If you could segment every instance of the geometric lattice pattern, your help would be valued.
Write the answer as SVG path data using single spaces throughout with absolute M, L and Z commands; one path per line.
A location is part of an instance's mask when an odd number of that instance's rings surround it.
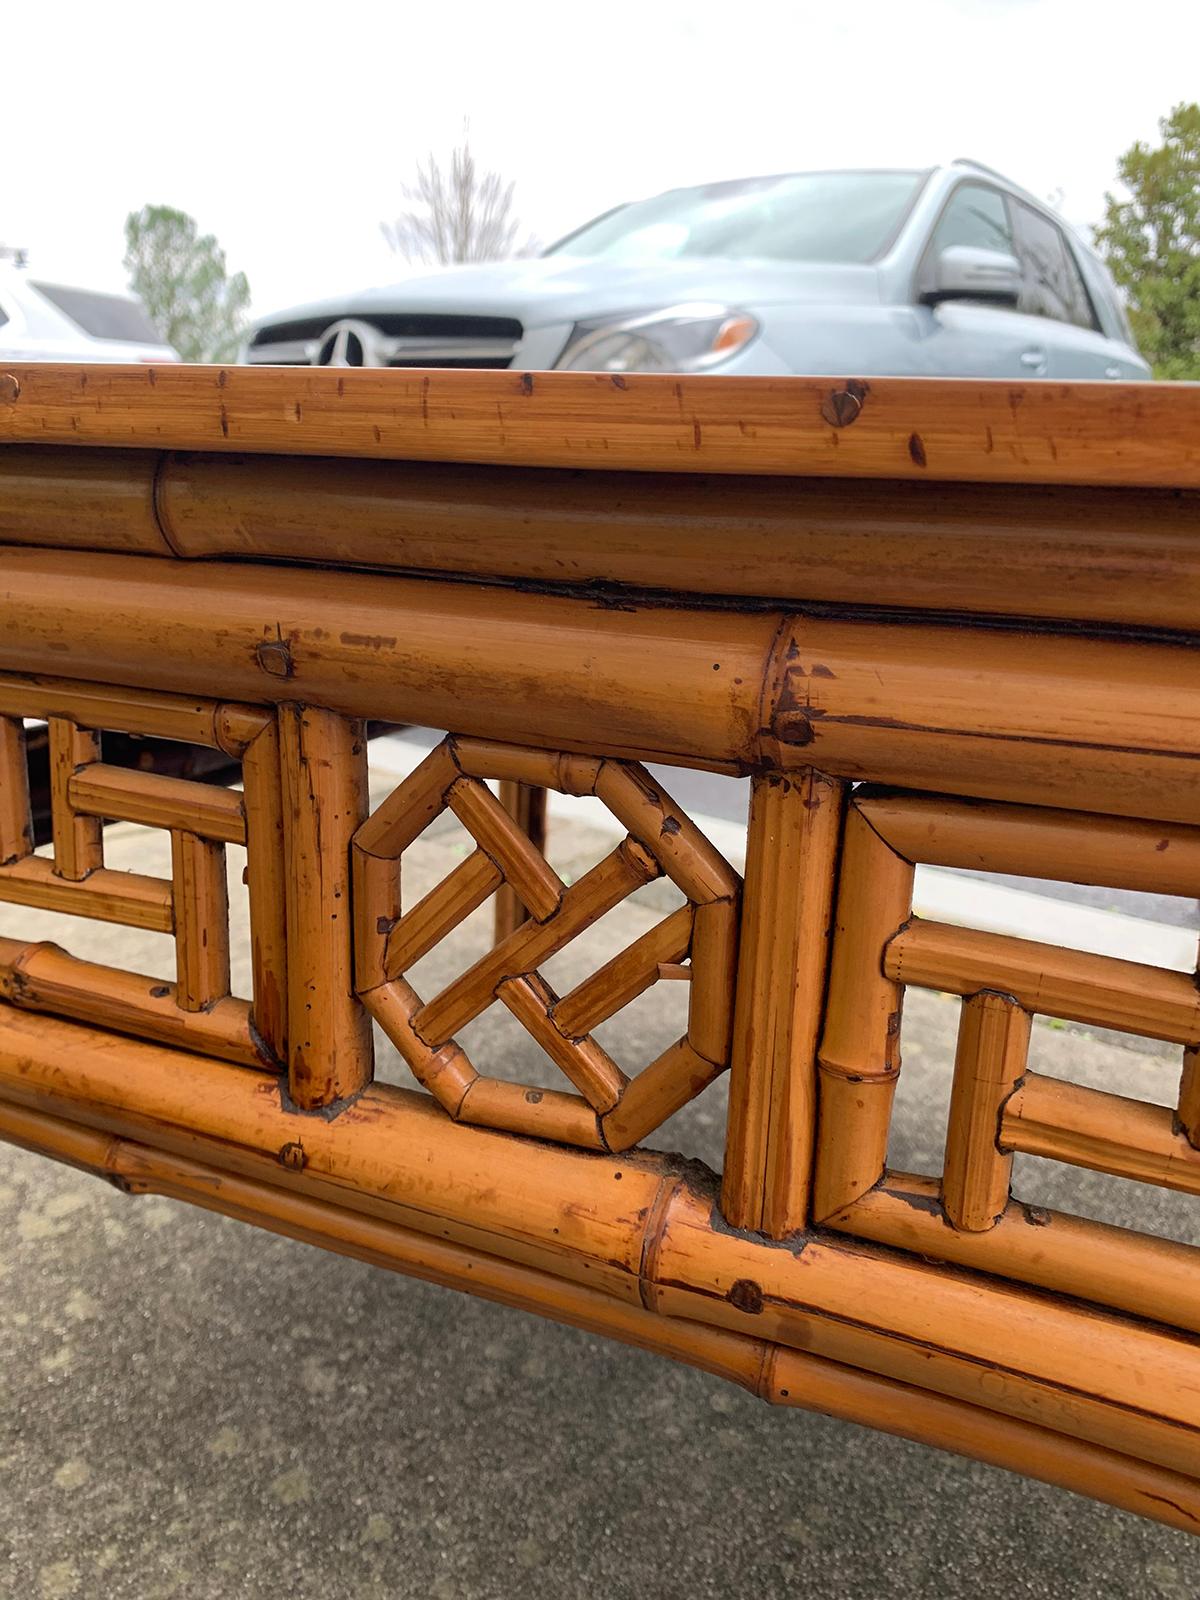
M 1200 1196 L 1200 993 L 1193 975 L 988 932 L 928 922 L 912 915 L 914 862 L 974 868 L 1194 897 L 1200 884 L 1200 829 L 864 787 L 849 806 L 843 841 L 833 954 L 820 1059 L 821 1099 L 814 1199 L 815 1218 L 828 1226 L 1019 1276 L 1037 1252 L 1009 1256 L 1003 1223 L 1019 1223 L 1025 1238 L 1039 1214 L 1010 1201 L 1012 1155 L 1020 1151 Z M 899 1027 L 904 988 L 911 985 L 958 994 L 963 1001 L 942 1176 L 937 1181 L 888 1171 L 885 1164 L 892 1100 L 900 1068 Z M 1026 1067 L 1031 1018 L 1037 1013 L 1171 1042 L 1183 1049 L 1178 1103 L 1171 1109 L 1035 1073 Z M 1195 1327 L 1200 1251 L 1196 1251 L 1187 1301 L 1167 1281 L 1155 1240 L 1071 1218 L 1073 1251 L 1080 1266 L 1099 1266 L 1118 1246 L 1143 1286 L 1122 1286 L 1119 1273 L 1088 1272 L 1089 1294 L 1161 1319 Z M 906 1196 L 910 1214 L 937 1212 L 937 1226 L 896 1226 L 891 1196 Z
M 356 989 L 420 1082 L 458 1119 L 595 1148 L 624 1149 L 637 1142 L 705 1087 L 728 1066 L 738 934 L 739 876 L 639 764 L 448 737 L 392 794 L 355 835 Z M 597 796 L 628 831 L 624 841 L 568 888 L 487 785 L 490 778 Z M 674 882 L 688 900 L 564 997 L 555 994 L 538 967 L 642 885 L 662 874 Z M 688 1031 L 631 1080 L 593 1036 L 592 1030 L 668 974 L 690 981 Z M 496 1001 L 507 1007 L 561 1071 L 574 1093 L 535 1089 L 482 1075 L 454 1035 Z M 525 920 L 439 994 L 426 1001 L 406 982 L 406 972 L 505 883 L 528 913 Z M 475 850 L 415 906 L 401 905 L 401 862 L 404 850 L 448 806 L 474 840 Z
M 174 935 L 177 973 L 173 984 L 73 957 L 53 944 L 3 940 L 0 983 L 5 998 L 19 1005 L 105 1023 L 118 1030 L 256 1067 L 281 1057 L 283 975 L 277 970 L 282 940 L 266 928 L 282 875 L 271 829 L 256 830 L 250 871 L 276 892 L 258 897 L 254 974 L 257 1009 L 230 994 L 230 956 L 225 848 L 231 842 L 249 846 L 247 816 L 264 795 L 273 813 L 279 783 L 276 735 L 271 715 L 253 708 L 160 695 L 98 691 L 83 685 L 39 689 L 21 680 L 0 679 L 0 900 Z M 215 746 L 242 758 L 246 794 L 182 779 L 105 765 L 98 730 L 106 728 Z M 128 821 L 170 830 L 172 857 L 171 879 L 108 870 L 104 864 L 103 821 Z M 52 846 L 51 857 L 34 855 L 23 720 L 26 716 L 48 720 Z

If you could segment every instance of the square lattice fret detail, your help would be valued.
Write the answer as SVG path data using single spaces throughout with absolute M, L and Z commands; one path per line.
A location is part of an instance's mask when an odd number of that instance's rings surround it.
M 597 1148 L 623 1149 L 633 1145 L 706 1087 L 728 1065 L 737 949 L 740 877 L 640 765 L 450 737 L 437 748 L 359 829 L 355 839 L 356 987 L 411 1069 L 451 1115 L 461 1120 Z M 489 779 L 597 796 L 628 831 L 624 841 L 568 888 L 487 785 Z M 673 881 L 687 901 L 565 996 L 558 996 L 537 969 L 627 896 L 662 873 Z M 631 1078 L 591 1033 L 666 974 L 691 981 L 686 1033 Z M 454 1035 L 496 1001 L 506 1006 L 572 1084 L 576 1093 L 536 1090 L 480 1074 Z M 406 980 L 408 970 L 505 884 L 529 915 L 441 993 L 426 1001 Z M 475 849 L 445 880 L 413 907 L 399 903 L 402 854 L 446 807 L 453 811 L 474 841 Z
M 1200 993 L 1193 975 L 1013 937 L 926 921 L 912 915 L 914 863 L 1011 873 L 1194 898 L 1200 881 L 1200 828 L 864 787 L 851 801 L 845 827 L 829 988 L 820 1057 L 820 1115 L 814 1198 L 815 1218 L 826 1226 L 994 1272 L 1060 1288 L 1065 1270 L 1078 1294 L 1200 1331 L 1200 1251 L 1010 1201 L 1009 1183 L 1014 1153 L 1031 1154 L 1200 1196 Z M 904 989 L 911 985 L 959 995 L 963 1001 L 941 1178 L 891 1172 L 885 1165 L 892 1105 L 900 1064 L 900 1019 Z M 1171 1109 L 1036 1073 L 1027 1067 L 1031 1017 L 1040 1014 L 1165 1041 L 1181 1046 L 1182 1070 L 1177 1104 Z
M 72 956 L 53 944 L 0 940 L 0 986 L 10 1003 L 72 1017 L 250 1066 L 274 1065 L 285 1058 L 285 945 L 278 738 L 273 718 L 257 708 L 155 694 L 0 678 L 0 900 L 174 936 L 177 972 L 173 984 Z M 108 765 L 101 758 L 103 729 L 216 747 L 242 761 L 244 792 Z M 225 849 L 230 843 L 246 846 L 251 909 L 253 1002 L 230 993 L 230 951 Z M 171 838 L 171 878 L 108 869 L 104 862 L 103 820 L 125 821 L 168 830 Z M 52 854 L 34 854 L 24 728 L 26 717 L 48 722 Z

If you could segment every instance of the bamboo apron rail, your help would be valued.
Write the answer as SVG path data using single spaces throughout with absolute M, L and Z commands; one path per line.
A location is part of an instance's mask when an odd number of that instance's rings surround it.
M 1159 385 L 851 384 L 857 412 L 825 381 L 41 366 L 0 373 L 0 900 L 164 933 L 175 941 L 175 979 L 163 982 L 21 938 L 0 939 L 0 1136 L 143 1191 L 170 1194 L 297 1238 L 593 1329 L 704 1367 L 778 1404 L 815 1408 L 975 1456 L 1200 1532 L 1200 1252 L 1173 1240 L 1047 1210 L 1010 1194 L 1016 1152 L 1200 1196 L 1200 1002 L 1192 976 L 915 918 L 911 892 L 918 862 L 1197 897 L 1200 893 L 1199 394 Z M 886 1154 L 902 1060 L 904 992 L 915 985 L 962 998 L 942 1171 L 893 1171 Z M 1159 1106 L 1030 1071 L 1031 1020 L 1042 1014 L 1155 1038 L 1180 1052 L 1176 1103 Z M 644 762 L 751 777 L 745 882 Z M 683 901 L 562 994 L 541 969 L 654 879 Z M 105 730 L 210 745 L 241 765 L 234 791 L 105 764 Z M 545 855 L 547 790 L 606 807 L 618 842 L 577 882 L 564 881 Z M 651 1061 L 617 1060 L 596 1032 L 657 983 L 687 984 L 684 1030 Z M 722 1174 L 640 1147 L 724 1072 L 731 1078 Z M 562 1074 L 559 1090 L 508 1082 L 462 1036 L 493 1005 L 507 1010 Z M 368 798 L 364 718 L 439 726 L 447 737 L 375 807 Z M 495 901 L 495 945 L 434 991 L 412 970 L 487 901 Z M 105 819 L 168 832 L 170 876 L 115 871 L 105 863 Z M 443 814 L 466 829 L 468 853 L 424 894 L 410 894 L 406 858 Z M 48 722 L 53 846 L 34 852 L 25 772 L 24 723 Z M 251 919 L 248 993 L 233 994 L 224 853 L 244 846 Z M 375 1082 L 371 1020 L 390 1038 L 423 1094 Z

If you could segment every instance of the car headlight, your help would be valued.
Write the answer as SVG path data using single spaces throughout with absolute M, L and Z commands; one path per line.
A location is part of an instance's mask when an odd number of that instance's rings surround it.
M 743 312 L 708 303 L 682 305 L 618 319 L 606 318 L 576 324 L 566 348 L 556 364 L 559 369 L 611 372 L 640 371 L 693 372 L 711 369 L 741 350 L 758 332 L 757 320 Z

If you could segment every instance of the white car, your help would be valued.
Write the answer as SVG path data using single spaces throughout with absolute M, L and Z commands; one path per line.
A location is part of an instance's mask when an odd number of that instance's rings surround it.
M 0 262 L 0 361 L 113 362 L 177 362 L 181 359 L 153 325 L 140 302 L 131 296 L 112 294 L 44 282 L 15 267 Z

